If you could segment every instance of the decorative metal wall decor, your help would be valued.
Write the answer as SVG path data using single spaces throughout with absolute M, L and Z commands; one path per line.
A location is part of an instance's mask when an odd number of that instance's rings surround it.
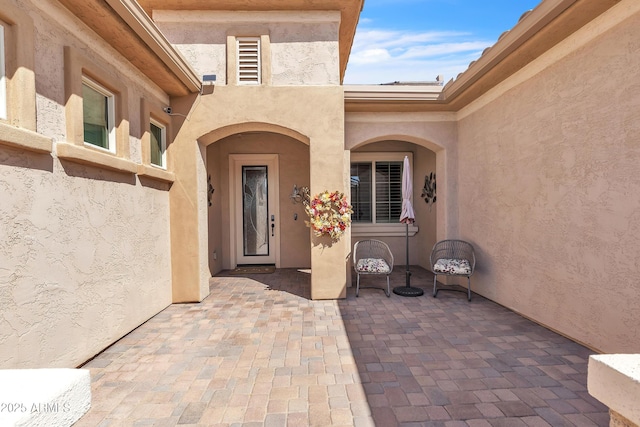
M 294 184 L 292 193 L 290 197 L 293 203 L 303 203 L 305 206 L 308 205 L 310 198 L 310 192 L 309 188 L 304 186 L 300 187 Z
M 436 202 L 436 175 L 433 171 L 430 174 L 425 176 L 425 182 L 424 187 L 422 190 L 421 198 L 422 196 L 425 200 L 425 202 L 429 205 L 429 209 L 431 212 L 432 204 Z
M 211 183 L 211 175 L 209 174 L 207 178 L 207 192 L 208 206 L 212 206 L 212 196 L 215 190 L 214 189 Z

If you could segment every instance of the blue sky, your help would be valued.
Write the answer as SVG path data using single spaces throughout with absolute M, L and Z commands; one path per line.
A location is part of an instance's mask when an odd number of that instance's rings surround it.
M 523 13 L 536 7 L 542 0 L 366 0 L 361 14 L 345 77 L 344 84 L 377 84 L 398 81 L 433 81 L 440 73 L 446 82 L 466 69 L 470 62 L 478 58 L 486 47 L 492 46 L 503 32 L 512 28 Z

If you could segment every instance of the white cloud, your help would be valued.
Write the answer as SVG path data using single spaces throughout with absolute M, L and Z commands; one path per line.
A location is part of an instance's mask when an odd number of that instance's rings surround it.
M 375 48 L 371 49 L 364 49 L 357 52 L 352 52 L 350 59 L 350 62 L 357 64 L 373 64 L 382 63 L 387 61 L 391 59 L 392 57 L 388 50 L 380 48 Z
M 362 18 L 362 16 L 359 20 L 359 25 L 368 24 L 373 22 L 373 20 L 369 18 Z
M 431 58 L 445 55 L 449 56 L 453 54 L 476 52 L 480 52 L 487 47 L 487 44 L 483 42 L 461 42 L 459 43 L 444 43 L 427 45 L 415 46 L 408 49 L 398 57 L 401 59 L 416 58 Z
M 492 42 L 474 39 L 469 33 L 457 32 L 418 32 L 369 29 L 359 29 L 355 36 L 345 78 L 345 84 L 374 84 L 398 81 L 433 81 L 437 75 L 444 75 L 446 80 L 453 78 L 466 69 L 471 61 L 476 60 L 484 49 L 492 44 Z
M 425 43 L 443 41 L 462 36 L 468 35 L 467 33 L 455 32 L 416 32 L 385 30 L 372 29 L 370 30 L 357 30 L 354 41 L 354 48 L 361 46 L 366 46 L 375 43 L 383 47 L 404 47 L 418 43 Z

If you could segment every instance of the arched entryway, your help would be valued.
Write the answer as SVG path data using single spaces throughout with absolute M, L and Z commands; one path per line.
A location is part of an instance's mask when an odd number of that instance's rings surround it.
M 305 216 L 302 204 L 291 198 L 293 187 L 309 186 L 310 178 L 309 144 L 305 137 L 289 130 L 270 125 L 252 123 L 216 131 L 200 139 L 206 146 L 206 163 L 207 185 L 211 185 L 208 213 L 208 254 L 209 266 L 212 274 L 241 265 L 254 264 L 270 264 L 280 268 L 311 268 L 311 248 L 309 231 L 304 222 Z
M 406 264 L 406 238 L 407 228 L 399 222 L 400 211 L 402 206 L 401 177 L 403 160 L 406 155 L 410 161 L 413 180 L 413 204 L 416 216 L 415 224 L 409 226 L 409 264 L 429 268 L 428 254 L 437 240 L 438 221 L 437 205 L 422 197 L 422 190 L 425 184 L 425 177 L 436 176 L 437 162 L 437 153 L 418 143 L 397 138 L 389 139 L 383 137 L 365 142 L 351 149 L 352 203 L 354 207 L 353 224 L 351 233 L 352 245 L 359 240 L 373 238 L 386 242 L 390 247 L 398 265 Z M 357 200 L 360 194 L 363 200 Z
M 313 194 L 328 189 L 343 192 L 348 191 L 348 156 L 344 143 L 344 92 L 342 87 L 275 87 L 266 85 L 259 87 L 216 87 L 214 93 L 198 98 L 187 118 L 188 125 L 181 128 L 168 149 L 173 165 L 175 181 L 170 191 L 172 272 L 172 289 L 174 302 L 200 301 L 208 294 L 210 274 L 222 268 L 225 261 L 231 269 L 231 243 L 229 218 L 225 219 L 231 198 L 225 199 L 223 190 L 230 187 L 222 182 L 228 176 L 229 160 L 216 155 L 215 151 L 219 141 L 229 137 L 229 154 L 252 154 L 242 152 L 245 143 L 232 144 L 231 138 L 242 139 L 257 133 L 265 136 L 273 134 L 294 139 L 293 147 L 307 148 L 308 168 L 299 162 L 305 156 L 294 156 L 286 163 L 297 171 L 306 169 L 307 183 L 297 176 L 289 180 L 284 177 L 280 166 L 279 200 L 281 208 L 291 201 L 288 197 L 294 185 L 301 186 L 308 184 Z M 300 227 L 301 232 L 295 232 L 297 238 L 310 240 L 304 251 L 296 251 L 296 256 L 310 254 L 311 266 L 311 298 L 316 299 L 344 298 L 348 284 L 346 259 L 349 252 L 349 237 L 336 242 L 327 242 L 315 236 L 303 225 L 301 204 L 287 207 L 300 210 L 296 219 L 294 210 L 279 215 L 283 222 L 280 227 L 282 232 Z M 272 151 L 255 142 L 257 154 L 277 154 L 281 157 L 289 154 L 290 150 Z M 213 189 L 212 206 L 208 206 L 207 193 L 209 171 Z M 211 233 L 217 233 L 210 246 L 209 212 L 213 214 Z M 291 247 L 285 239 L 281 237 L 280 250 Z M 212 149 L 212 163 L 219 163 L 211 167 L 206 163 Z
M 458 228 L 457 185 L 457 124 L 455 114 L 419 112 L 407 113 L 363 112 L 361 113 L 347 113 L 345 120 L 345 149 L 356 152 L 365 150 L 375 150 L 380 151 L 401 149 L 402 144 L 409 144 L 407 150 L 426 153 L 436 161 L 431 160 L 422 172 L 414 172 L 414 203 L 426 203 L 420 200 L 420 191 L 424 185 L 424 176 L 419 174 L 435 171 L 437 183 L 437 201 L 431 208 L 431 214 L 435 216 L 435 234 L 426 241 L 435 241 L 457 236 Z M 385 144 L 376 148 L 375 144 Z M 427 250 L 431 250 L 427 243 Z

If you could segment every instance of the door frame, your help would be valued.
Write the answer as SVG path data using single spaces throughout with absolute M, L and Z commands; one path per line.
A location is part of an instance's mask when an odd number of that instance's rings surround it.
M 269 165 L 269 178 L 273 180 L 273 201 L 269 201 L 270 204 L 269 209 L 276 219 L 275 224 L 275 235 L 273 241 L 273 249 L 275 257 L 276 268 L 280 268 L 280 215 L 279 208 L 280 204 L 279 199 L 279 158 L 278 154 L 229 154 L 229 201 L 230 237 L 230 260 L 231 268 L 237 268 L 237 255 L 238 245 L 243 244 L 237 241 L 237 227 L 242 223 L 240 216 L 242 213 L 242 200 L 237 193 L 238 179 L 241 179 L 241 174 L 242 166 L 251 165 Z

